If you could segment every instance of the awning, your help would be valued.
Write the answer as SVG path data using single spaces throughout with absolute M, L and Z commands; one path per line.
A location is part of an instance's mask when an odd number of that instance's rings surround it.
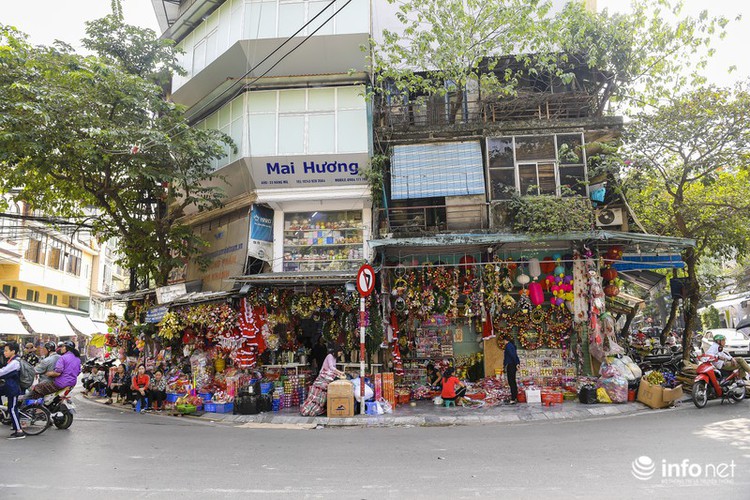
M 105 334 L 109 333 L 109 326 L 105 323 L 101 322 L 93 321 L 93 324 L 97 327 L 98 331 L 97 333 Z
M 312 285 L 331 284 L 331 285 L 342 284 L 349 282 L 353 283 L 356 277 L 356 271 L 298 271 L 294 272 L 264 273 L 230 278 L 237 282 L 248 283 L 252 285 L 261 284 L 290 285 L 299 285 L 308 284 Z
M 0 334 L 15 335 L 31 335 L 23 325 L 16 312 L 0 312 Z
M 626 254 L 621 257 L 620 261 L 615 263 L 613 266 L 616 270 L 621 271 L 655 269 L 661 269 L 684 268 L 685 264 L 682 260 L 681 256 L 677 254 L 631 254 L 633 255 Z
M 64 314 L 52 312 L 24 309 L 22 307 L 21 311 L 24 317 L 29 324 L 34 333 L 39 334 L 45 334 L 54 335 L 58 337 L 69 337 L 76 336 L 76 333 L 74 332 Z
M 642 270 L 638 271 L 627 271 L 619 273 L 619 277 L 622 279 L 648 291 L 657 286 L 666 279 L 666 276 L 649 270 Z
M 525 249 L 536 247 L 542 249 L 558 244 L 568 244 L 572 241 L 577 241 L 608 246 L 630 244 L 637 244 L 650 252 L 663 251 L 673 251 L 695 246 L 695 240 L 682 238 L 614 231 L 594 230 L 596 231 L 573 231 L 565 233 L 555 234 L 505 233 L 481 234 L 440 234 L 433 236 L 406 238 L 392 238 L 371 240 L 369 244 L 370 248 L 375 249 L 410 247 L 423 247 L 427 249 L 431 247 L 463 247 L 493 245 L 502 245 L 502 248 L 514 248 Z
M 485 194 L 483 159 L 481 145 L 478 141 L 394 146 L 391 168 L 391 195 L 393 200 L 435 197 Z
M 90 318 L 72 315 L 66 315 L 68 320 L 75 330 L 82 334 L 87 336 L 91 336 L 95 334 L 100 333 L 98 328 L 93 322 Z

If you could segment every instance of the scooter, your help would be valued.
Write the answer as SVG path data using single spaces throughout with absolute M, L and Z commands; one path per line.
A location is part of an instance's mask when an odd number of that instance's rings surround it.
M 704 408 L 709 400 L 721 398 L 722 403 L 726 400 L 738 402 L 744 399 L 746 392 L 745 381 L 739 378 L 739 370 L 735 370 L 728 375 L 724 376 L 720 370 L 714 367 L 712 363 L 718 359 L 714 356 L 710 356 L 704 355 L 699 358 L 700 364 L 697 369 L 692 392 L 692 398 L 694 403 L 697 408 Z
M 72 425 L 75 411 L 75 405 L 69 397 L 73 387 L 67 387 L 44 397 L 44 406 L 49 412 L 51 416 L 51 421 L 57 428 L 62 430 L 67 429 Z

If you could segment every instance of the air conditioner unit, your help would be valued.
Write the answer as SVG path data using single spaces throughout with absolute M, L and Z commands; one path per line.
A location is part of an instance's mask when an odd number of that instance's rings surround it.
M 600 209 L 596 211 L 596 226 L 599 227 L 618 226 L 623 224 L 623 213 L 622 208 L 606 208 L 604 209 Z

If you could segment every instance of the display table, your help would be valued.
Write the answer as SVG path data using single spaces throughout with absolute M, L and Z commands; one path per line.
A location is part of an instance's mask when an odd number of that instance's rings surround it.
M 300 367 L 308 366 L 301 363 L 288 363 L 286 364 L 275 364 L 263 365 L 262 368 L 269 369 L 280 369 L 284 370 L 289 369 L 295 369 L 295 375 L 298 375 L 298 371 Z
M 360 369 L 360 362 L 350 362 L 348 363 L 336 363 L 337 366 L 343 367 L 342 371 L 346 371 L 347 368 L 353 368 Z M 365 364 L 365 369 L 366 371 L 369 365 L 373 370 L 373 374 L 377 373 L 382 366 L 382 364 L 378 364 L 372 363 L 374 364 Z

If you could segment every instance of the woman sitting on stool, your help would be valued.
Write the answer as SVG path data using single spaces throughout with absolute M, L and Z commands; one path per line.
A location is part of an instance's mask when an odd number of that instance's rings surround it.
M 453 401 L 457 404 L 463 404 L 463 397 L 466 392 L 466 387 L 458 378 L 453 375 L 454 369 L 450 367 L 443 373 L 441 398 L 445 401 Z

